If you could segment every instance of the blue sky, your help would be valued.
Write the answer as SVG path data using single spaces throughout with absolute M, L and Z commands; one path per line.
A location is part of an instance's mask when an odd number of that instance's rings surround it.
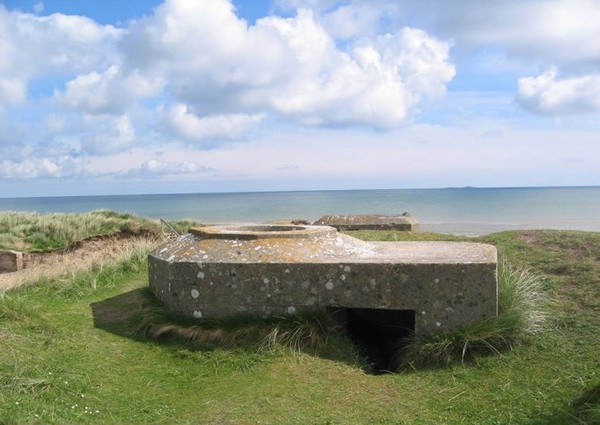
M 574 0 L 499 2 L 425 0 L 260 0 L 140 0 L 132 1 L 13 0 L 0 2 L 0 197 L 103 194 L 478 186 L 482 187 L 600 185 L 600 3 L 593 0 Z

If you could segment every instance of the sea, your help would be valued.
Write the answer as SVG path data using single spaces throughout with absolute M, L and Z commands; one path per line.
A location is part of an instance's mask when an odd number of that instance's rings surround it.
M 206 223 L 253 222 L 263 222 L 281 219 L 300 219 L 313 221 L 324 215 L 339 214 L 400 214 L 408 212 L 420 223 L 420 230 L 426 231 L 474 236 L 507 230 L 526 229 L 550 229 L 600 231 L 600 186 L 586 187 L 485 188 L 404 189 L 266 192 L 234 193 L 201 193 L 89 196 L 0 198 L 0 211 L 24 211 L 46 213 L 71 213 L 105 209 L 131 213 L 155 219 L 162 218 L 166 220 L 191 219 Z

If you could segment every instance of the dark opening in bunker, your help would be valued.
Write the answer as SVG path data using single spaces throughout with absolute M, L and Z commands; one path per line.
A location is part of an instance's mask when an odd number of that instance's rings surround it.
M 337 311 L 336 315 L 342 319 L 348 334 L 353 341 L 368 359 L 373 366 L 373 373 L 378 374 L 395 371 L 398 353 L 409 336 L 414 333 L 415 325 L 415 310 L 400 310 L 353 308 L 345 308 Z

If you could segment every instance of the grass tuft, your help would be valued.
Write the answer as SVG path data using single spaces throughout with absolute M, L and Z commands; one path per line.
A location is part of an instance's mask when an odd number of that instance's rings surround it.
M 200 322 L 191 321 L 170 315 L 161 307 L 152 306 L 143 311 L 135 331 L 146 338 L 160 341 L 168 340 L 177 341 L 194 348 L 210 348 L 216 346 L 230 348 L 242 346 L 255 346 L 260 350 L 278 347 L 284 347 L 294 351 L 315 351 L 321 349 L 328 341 L 330 334 L 338 331 L 332 318 L 324 313 L 301 314 L 292 316 L 276 316 L 263 317 L 255 315 L 240 315 L 228 318 L 204 320 Z
M 543 279 L 527 269 L 514 268 L 505 261 L 500 261 L 498 269 L 499 313 L 496 318 L 482 321 L 459 331 L 428 336 L 413 336 L 406 345 L 398 351 L 398 362 L 401 367 L 413 367 L 441 366 L 471 360 L 477 354 L 499 354 L 504 351 L 511 350 L 516 343 L 526 341 L 528 337 L 540 331 L 544 322 L 546 305 L 543 290 Z
M 313 351 L 321 347 L 327 343 L 328 335 L 331 334 L 335 326 L 331 318 L 324 314 L 312 313 L 309 315 L 290 316 L 282 318 L 275 318 L 275 322 L 271 324 L 269 333 L 261 339 L 263 347 L 272 348 L 279 346 L 284 346 L 296 352 L 305 351 Z
M 126 245 L 116 258 L 106 262 L 100 261 L 94 264 L 88 269 L 81 269 L 74 267 L 70 272 L 52 277 L 37 276 L 27 281 L 23 282 L 22 286 L 27 287 L 36 292 L 52 293 L 67 299 L 79 299 L 90 295 L 103 288 L 112 288 L 124 277 L 140 271 L 146 267 L 146 260 L 148 252 L 156 246 L 157 240 L 152 238 L 138 240 Z
M 18 333 L 6 330 L 17 326 L 24 333 L 46 334 L 50 335 L 56 330 L 46 322 L 34 305 L 27 302 L 24 297 L 15 294 L 14 296 L 4 293 L 0 293 L 0 340 L 5 342 L 22 336 Z
M 580 425 L 591 425 L 600 424 L 600 385 L 597 385 L 586 392 L 573 403 L 577 419 Z
M 519 339 L 537 333 L 542 330 L 546 318 L 547 304 L 547 298 L 544 290 L 544 281 L 540 275 L 534 274 L 529 268 L 515 268 L 502 259 L 498 268 L 498 281 L 499 315 L 497 320 L 502 322 L 514 339 Z
M 22 323 L 26 322 L 33 312 L 31 308 L 22 299 L 22 298 L 10 296 L 4 293 L 0 293 L 0 322 L 6 321 L 7 322 L 18 322 Z

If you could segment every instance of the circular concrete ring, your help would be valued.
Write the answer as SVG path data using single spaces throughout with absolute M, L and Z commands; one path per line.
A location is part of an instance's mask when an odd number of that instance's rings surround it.
M 330 234 L 334 234 L 338 231 L 335 228 L 327 226 L 295 225 L 244 224 L 232 224 L 228 225 L 210 226 L 194 228 L 190 229 L 190 233 L 203 239 L 217 239 L 250 240 L 261 239 L 282 238 L 287 239 L 308 238 Z

